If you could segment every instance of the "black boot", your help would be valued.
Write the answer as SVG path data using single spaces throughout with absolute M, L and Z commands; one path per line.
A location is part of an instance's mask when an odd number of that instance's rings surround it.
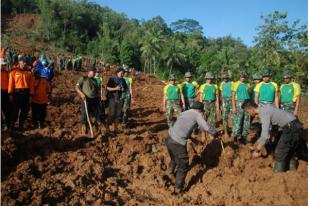
M 232 137 L 234 145 L 239 145 L 238 141 L 238 137 L 236 136 L 237 137 Z
M 287 165 L 285 161 L 275 161 L 274 164 L 273 171 L 276 173 L 283 172 L 287 171 Z
M 247 143 L 247 138 L 243 136 L 242 136 L 240 140 L 240 143 L 244 145 L 248 144 Z
M 289 170 L 292 171 L 293 171 L 297 170 L 298 164 L 298 159 L 294 157 L 293 156 L 289 162 Z
M 17 128 L 21 131 L 24 130 L 24 121 L 19 121 L 19 128 Z

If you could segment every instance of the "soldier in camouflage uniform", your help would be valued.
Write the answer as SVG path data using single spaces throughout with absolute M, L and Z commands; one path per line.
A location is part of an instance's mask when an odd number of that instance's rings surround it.
M 185 75 L 185 80 L 181 85 L 182 90 L 184 97 L 186 106 L 186 110 L 190 109 L 193 102 L 195 101 L 198 94 L 198 90 L 199 86 L 197 82 L 196 81 L 192 81 L 192 76 L 190 72 L 186 72 Z
M 221 92 L 222 102 L 222 120 L 225 134 L 228 135 L 228 118 L 231 112 L 232 108 L 232 89 L 233 81 L 230 81 L 230 76 L 228 73 L 224 73 L 222 76 L 223 80 L 221 83 L 219 88 Z
M 234 115 L 233 120 L 232 139 L 233 137 L 234 143 L 238 144 L 237 143 L 239 139 L 242 143 L 246 144 L 247 140 L 247 136 L 250 128 L 250 115 L 244 112 L 244 111 L 241 107 L 244 101 L 250 99 L 249 91 L 250 87 L 249 83 L 247 83 L 247 79 L 248 75 L 245 71 L 242 71 L 240 75 L 240 80 L 236 82 L 233 83 L 232 88 L 232 110 Z
M 251 95 L 251 100 L 254 101 L 255 101 L 255 94 L 254 90 L 255 92 L 255 88 L 262 80 L 262 74 L 261 76 L 260 72 L 255 72 L 257 73 L 254 73 L 252 77 L 253 77 L 254 84 L 251 90 L 252 91 L 253 91 Z
M 58 64 L 59 66 L 58 67 L 58 71 L 62 71 L 64 68 L 64 59 L 62 53 L 61 55 L 57 57 Z
M 174 75 L 170 75 L 169 78 L 169 84 L 164 87 L 163 106 L 163 111 L 167 112 L 166 113 L 168 126 L 170 129 L 173 125 L 173 113 L 177 114 L 175 115 L 178 116 L 182 111 L 180 105 L 180 101 L 182 101 L 183 109 L 185 109 L 185 104 L 183 95 L 181 89 L 181 87 L 176 84 L 176 79 Z
M 281 85 L 280 90 L 280 108 L 285 111 L 289 112 L 295 115 L 296 116 L 298 115 L 298 111 L 300 102 L 300 97 L 301 91 L 300 86 L 299 84 L 292 81 L 292 75 L 290 71 L 284 71 L 283 76 L 285 83 Z
M 213 73 L 211 72 L 207 72 L 205 76 L 206 82 L 207 83 L 202 84 L 199 90 L 200 97 L 200 101 L 203 102 L 204 106 L 204 117 L 205 119 L 210 125 L 215 126 L 216 124 L 216 113 L 219 112 L 219 104 L 218 89 L 217 85 L 213 83 L 214 77 Z
M 128 90 L 122 93 L 123 108 L 122 109 L 122 123 L 126 125 L 127 125 L 128 121 L 128 113 L 130 108 L 132 97 L 132 82 L 133 84 L 132 78 L 128 77 L 129 73 L 129 72 L 128 68 L 125 68 L 124 71 L 124 79 L 128 87 Z
M 270 79 L 271 74 L 270 70 L 266 68 L 266 69 L 263 70 L 262 75 L 262 82 L 256 85 L 253 92 L 255 93 L 255 103 L 260 106 L 264 106 L 266 104 L 275 104 L 276 107 L 279 107 L 278 91 L 278 87 L 276 83 L 275 82 L 271 82 Z
M 7 64 L 8 71 L 11 71 L 13 63 L 12 60 L 12 53 L 10 48 L 7 48 L 5 59 L 5 61 Z

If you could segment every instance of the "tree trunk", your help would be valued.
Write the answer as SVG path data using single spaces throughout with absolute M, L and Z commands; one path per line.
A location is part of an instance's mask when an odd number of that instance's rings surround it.
M 153 74 L 155 75 L 156 69 L 156 65 L 155 56 L 154 59 L 154 70 Z

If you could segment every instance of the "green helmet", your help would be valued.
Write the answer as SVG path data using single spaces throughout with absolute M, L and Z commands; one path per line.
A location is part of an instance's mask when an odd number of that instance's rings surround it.
M 247 78 L 248 76 L 247 72 L 243 70 L 243 71 L 240 72 L 240 77 L 242 77 Z
M 230 78 L 230 76 L 228 72 L 224 72 L 221 76 L 221 78 Z
M 254 73 L 253 76 L 253 80 L 261 80 L 262 78 L 262 74 L 261 76 L 260 72 L 256 72 L 258 73 Z
M 175 81 L 176 79 L 174 75 L 175 74 L 171 74 L 168 79 L 170 81 Z
M 288 78 L 292 78 L 293 75 L 292 74 L 290 71 L 287 70 L 283 72 L 283 78 L 288 79 Z
M 214 79 L 214 76 L 212 72 L 207 72 L 205 76 L 205 79 Z
M 124 72 L 127 73 L 129 72 L 129 69 L 128 68 L 124 68 Z
M 186 72 L 185 74 L 185 78 L 189 78 L 193 76 L 192 75 L 190 72 Z
M 271 73 L 269 69 L 265 68 L 262 72 L 262 77 L 267 77 L 271 76 Z

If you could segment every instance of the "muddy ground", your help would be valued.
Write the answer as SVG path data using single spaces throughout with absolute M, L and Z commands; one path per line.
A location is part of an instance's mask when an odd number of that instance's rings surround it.
M 301 161 L 297 171 L 276 174 L 272 173 L 272 156 L 267 156 L 261 159 L 251 160 L 250 151 L 247 146 L 233 147 L 228 137 L 224 137 L 225 154 L 223 153 L 219 141 L 210 141 L 206 144 L 198 143 L 194 144 L 195 151 L 189 146 L 190 164 L 190 170 L 186 178 L 186 194 L 179 196 L 172 195 L 172 184 L 174 179 L 168 176 L 167 169 L 169 158 L 164 142 L 167 132 L 165 116 L 161 111 L 163 83 L 151 76 L 141 76 L 133 81 L 137 83 L 135 87 L 135 97 L 133 102 L 129 128 L 122 128 L 120 133 L 115 137 L 104 136 L 104 128 L 97 129 L 95 139 L 80 135 L 79 114 L 80 101 L 74 90 L 74 86 L 81 74 L 72 72 L 64 72 L 55 76 L 52 104 L 48 106 L 47 127 L 41 130 L 29 130 L 22 133 L 16 132 L 12 133 L 2 132 L 1 163 L 1 205 L 216 205 L 239 206 L 261 205 L 300 206 L 308 204 L 307 171 L 307 162 Z M 300 119 L 304 122 L 307 129 L 307 102 L 302 104 Z

